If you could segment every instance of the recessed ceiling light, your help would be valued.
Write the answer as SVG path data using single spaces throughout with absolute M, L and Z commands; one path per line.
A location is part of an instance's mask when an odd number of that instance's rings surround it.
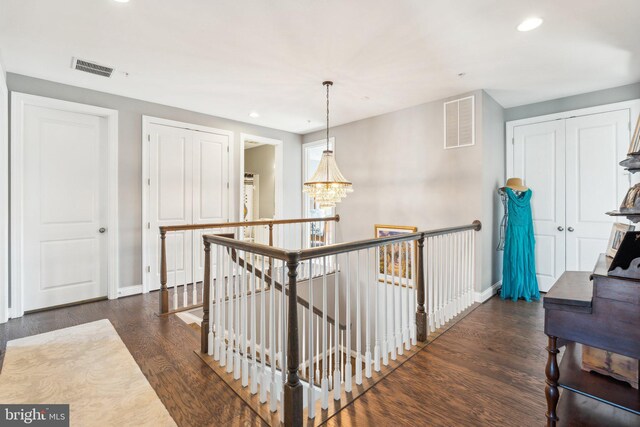
M 259 118 L 260 116 L 259 112 L 253 111 L 249 113 L 249 116 L 252 118 Z
M 127 3 L 131 0 L 113 0 L 120 3 Z
M 527 19 L 526 19 L 521 23 L 517 26 L 517 30 L 523 32 L 530 31 L 537 28 L 543 23 L 543 19 L 538 17 L 532 17 Z

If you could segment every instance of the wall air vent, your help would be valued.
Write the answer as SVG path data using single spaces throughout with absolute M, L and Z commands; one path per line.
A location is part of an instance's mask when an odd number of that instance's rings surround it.
M 98 64 L 94 62 L 89 61 L 73 57 L 72 66 L 73 69 L 110 78 L 115 68 Z
M 470 146 L 474 145 L 475 141 L 475 119 L 474 96 L 471 96 L 450 101 L 444 103 L 444 148 L 446 149 Z

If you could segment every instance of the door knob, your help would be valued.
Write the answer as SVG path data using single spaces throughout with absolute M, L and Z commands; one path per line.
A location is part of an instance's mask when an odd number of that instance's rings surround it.
M 564 227 L 560 226 L 557 227 L 558 231 L 564 231 Z
M 574 230 L 574 228 L 572 227 L 568 227 L 568 231 L 571 232 L 575 231 Z
M 99 233 L 104 233 L 106 232 L 106 228 L 102 227 L 98 229 Z

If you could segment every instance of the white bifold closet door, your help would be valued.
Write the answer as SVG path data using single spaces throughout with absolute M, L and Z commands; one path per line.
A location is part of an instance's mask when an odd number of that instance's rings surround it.
M 159 226 L 214 223 L 225 222 L 228 218 L 228 157 L 229 135 L 204 132 L 152 123 L 149 127 L 149 227 L 150 281 L 150 290 L 158 289 L 160 285 L 160 241 Z M 191 231 L 169 232 L 166 237 L 168 286 L 201 281 L 203 276 L 204 258 L 201 241 L 202 231 Z
M 536 268 L 540 290 L 546 293 L 565 270 L 582 271 L 592 271 L 599 254 L 605 253 L 613 219 L 604 213 L 617 208 L 629 187 L 629 176 L 617 163 L 625 157 L 629 142 L 629 131 L 630 111 L 622 110 L 524 125 L 514 127 L 513 140 L 512 176 L 523 178 L 525 184 L 533 190 L 531 205 L 536 243 Z

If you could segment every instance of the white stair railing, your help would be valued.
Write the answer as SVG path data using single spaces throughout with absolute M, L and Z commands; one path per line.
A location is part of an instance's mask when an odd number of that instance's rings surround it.
M 329 416 L 376 382 L 406 356 L 413 354 L 415 346 L 426 343 L 428 333 L 434 331 L 469 307 L 473 301 L 475 269 L 475 232 L 481 228 L 479 222 L 472 225 L 292 251 L 236 240 L 225 236 L 211 235 L 204 236 L 206 301 L 203 323 L 203 350 L 231 381 L 237 381 L 256 405 L 262 406 L 286 425 L 301 425 L 306 418 L 322 422 Z M 306 268 L 309 273 L 306 279 L 299 281 Z M 318 265 L 321 274 L 312 274 Z

